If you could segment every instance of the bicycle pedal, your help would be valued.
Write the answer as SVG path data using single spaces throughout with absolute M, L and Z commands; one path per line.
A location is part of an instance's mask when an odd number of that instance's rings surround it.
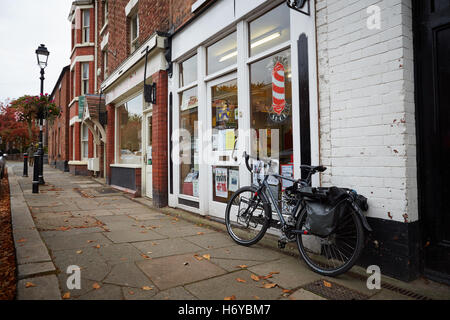
M 286 245 L 286 241 L 278 240 L 278 248 L 280 249 L 284 249 Z

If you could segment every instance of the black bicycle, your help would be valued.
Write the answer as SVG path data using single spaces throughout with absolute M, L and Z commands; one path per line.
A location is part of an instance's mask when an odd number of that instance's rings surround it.
M 248 170 L 257 176 L 257 184 L 240 188 L 233 194 L 226 207 L 225 219 L 228 232 L 234 241 L 241 245 L 248 246 L 255 244 L 262 239 L 268 228 L 274 228 L 280 231 L 279 247 L 283 249 L 288 242 L 296 242 L 299 251 L 303 259 L 312 270 L 320 274 L 328 276 L 336 276 L 349 270 L 357 260 L 364 246 L 364 230 L 372 231 L 362 211 L 368 209 L 366 198 L 349 189 L 333 187 L 327 188 L 311 188 L 311 177 L 318 172 L 324 172 L 327 167 L 302 165 L 301 169 L 307 171 L 307 178 L 296 180 L 270 172 L 274 161 L 267 159 L 256 158 L 244 153 L 245 162 Z M 282 193 L 281 199 L 276 198 L 268 181 L 269 177 L 278 181 L 287 180 L 293 184 Z M 256 160 L 253 170 L 249 163 L 249 159 Z M 272 214 L 274 209 L 276 213 L 275 219 Z M 267 169 L 267 173 L 261 171 Z

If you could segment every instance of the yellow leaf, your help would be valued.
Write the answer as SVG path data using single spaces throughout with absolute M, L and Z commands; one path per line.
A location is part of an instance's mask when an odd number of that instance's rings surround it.
M 81 250 L 76 251 L 77 254 L 80 254 L 84 251 Z
M 251 274 L 251 278 L 255 281 L 259 281 L 261 279 L 259 277 L 253 274 Z
M 95 290 L 99 289 L 101 287 L 98 283 L 94 283 L 92 286 Z
M 283 293 L 291 293 L 291 290 L 287 289 L 285 289 L 284 288 Z
M 244 269 L 248 267 L 247 265 L 239 265 L 235 267 L 238 268 Z
M 332 286 L 332 284 L 331 283 L 324 280 L 323 282 L 325 287 L 331 288 Z
M 70 292 L 66 292 L 62 297 L 64 299 L 69 299 L 70 297 Z
M 231 295 L 233 296 L 225 297 L 224 300 L 236 300 L 236 299 L 235 295 Z
M 143 286 L 142 289 L 146 291 L 153 290 L 153 288 L 148 286 Z
M 34 283 L 30 282 L 26 282 L 25 287 L 27 288 L 32 287 L 36 287 L 36 285 Z
M 100 245 L 98 244 L 95 246 L 94 247 L 96 248 L 100 248 Z
M 210 255 L 208 254 L 204 254 L 203 257 L 208 260 L 210 260 Z
M 194 258 L 195 258 L 199 261 L 203 260 L 203 258 L 199 256 L 196 254 L 195 253 Z
M 243 283 L 247 282 L 246 281 L 246 280 L 240 278 L 236 278 L 237 281 Z
M 260 300 L 260 297 L 255 295 L 256 296 L 253 296 L 254 299 L 259 300 Z
M 201 232 L 197 232 L 197 235 L 203 235 L 205 233 Z
M 273 288 L 278 284 L 272 283 L 265 283 L 263 287 L 268 289 L 269 288 Z

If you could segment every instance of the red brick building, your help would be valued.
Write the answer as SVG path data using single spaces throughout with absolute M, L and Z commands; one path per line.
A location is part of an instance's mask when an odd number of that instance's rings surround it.
M 60 107 L 61 111 L 59 116 L 51 123 L 47 123 L 48 145 L 48 160 L 50 164 L 63 171 L 69 171 L 68 160 L 69 162 L 69 114 L 70 92 L 70 66 L 64 67 L 52 92 L 50 97 L 54 100 L 56 105 Z

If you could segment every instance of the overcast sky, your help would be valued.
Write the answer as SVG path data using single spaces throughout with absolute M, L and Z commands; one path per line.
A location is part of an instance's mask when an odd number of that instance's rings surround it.
M 71 28 L 68 18 L 72 0 L 0 0 L 0 102 L 4 102 L 8 98 L 14 99 L 26 94 L 35 95 L 40 94 L 40 70 L 38 66 L 35 51 L 41 44 L 45 44 L 50 53 L 48 64 L 45 73 L 44 92 L 50 94 L 56 82 L 63 67 L 70 64 L 70 47 L 71 43 L 70 34 Z

